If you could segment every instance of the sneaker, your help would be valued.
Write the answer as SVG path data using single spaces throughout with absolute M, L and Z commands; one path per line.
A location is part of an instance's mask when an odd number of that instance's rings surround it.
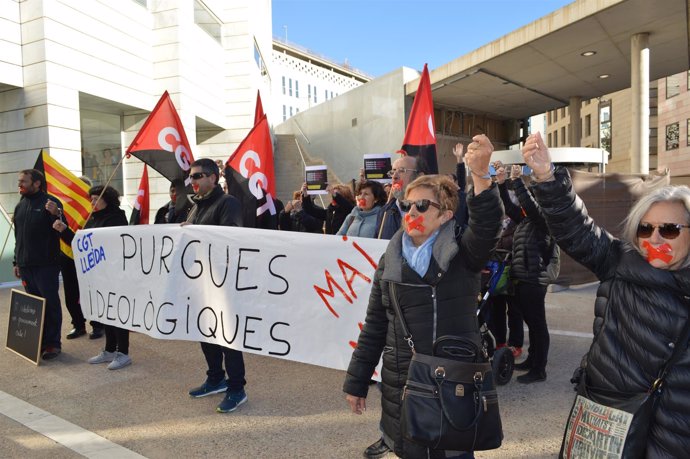
M 112 362 L 115 358 L 117 353 L 115 352 L 110 352 L 103 350 L 101 353 L 95 356 L 88 359 L 88 363 L 92 364 L 96 364 Z
M 391 450 L 386 444 L 383 438 L 382 438 L 377 441 L 365 449 L 363 456 L 368 459 L 378 459 L 382 458 L 388 454 Z
M 224 379 L 215 385 L 210 383 L 208 378 L 203 384 L 190 390 L 189 395 L 194 398 L 199 398 L 218 393 L 225 392 L 227 391 L 227 380 Z
M 61 349 L 56 347 L 46 347 L 43 351 L 41 355 L 41 358 L 46 361 L 55 359 L 61 353 Z
M 87 333 L 85 328 L 74 328 L 66 335 L 66 339 L 71 340 L 83 336 Z
M 225 396 L 223 400 L 216 408 L 217 413 L 226 413 L 235 411 L 241 404 L 245 403 L 248 399 L 246 393 L 242 388 L 238 391 L 228 391 Z
M 132 360 L 130 356 L 126 354 L 119 352 L 115 352 L 115 356 L 111 363 L 106 367 L 110 370 L 117 370 L 127 366 L 131 364 Z
M 516 378 L 517 382 L 524 384 L 530 384 L 536 382 L 541 382 L 546 380 L 546 372 L 543 370 L 531 369 L 528 373 L 521 375 Z
M 510 348 L 512 352 L 514 358 L 516 359 L 522 355 L 522 347 L 518 346 L 510 346 Z

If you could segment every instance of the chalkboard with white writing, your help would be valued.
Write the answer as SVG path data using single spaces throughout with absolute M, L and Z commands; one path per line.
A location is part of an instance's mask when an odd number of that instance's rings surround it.
M 41 340 L 43 330 L 45 309 L 45 299 L 12 288 L 10 300 L 8 330 L 6 343 L 6 347 L 12 351 L 38 365 L 40 356 Z

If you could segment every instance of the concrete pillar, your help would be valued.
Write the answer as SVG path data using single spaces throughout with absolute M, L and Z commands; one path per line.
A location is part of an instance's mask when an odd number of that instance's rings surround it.
M 569 111 L 570 119 L 570 125 L 569 129 L 570 133 L 570 137 L 568 142 L 570 147 L 580 147 L 582 135 L 581 128 L 581 114 L 580 116 L 582 99 L 578 96 L 570 97 Z
M 649 36 L 646 32 L 631 36 L 631 118 L 631 173 L 649 174 L 649 49 L 648 44 Z

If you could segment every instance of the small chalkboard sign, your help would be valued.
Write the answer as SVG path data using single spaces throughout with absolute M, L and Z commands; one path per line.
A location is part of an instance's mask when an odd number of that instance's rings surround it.
M 12 288 L 10 300 L 8 330 L 6 343 L 6 347 L 10 350 L 38 365 L 40 356 L 45 310 L 45 299 Z

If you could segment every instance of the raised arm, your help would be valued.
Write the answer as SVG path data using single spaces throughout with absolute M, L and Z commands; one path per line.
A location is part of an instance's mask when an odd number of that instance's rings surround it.
M 610 277 L 616 264 L 614 245 L 621 243 L 609 233 L 599 226 L 589 217 L 584 203 L 574 191 L 569 173 L 565 168 L 555 169 L 548 150 L 539 133 L 529 136 L 522 150 L 526 164 L 534 171 L 534 178 L 536 183 L 533 187 L 534 194 L 551 233 L 564 251 L 575 260 L 594 272 L 597 277 L 602 280 Z

